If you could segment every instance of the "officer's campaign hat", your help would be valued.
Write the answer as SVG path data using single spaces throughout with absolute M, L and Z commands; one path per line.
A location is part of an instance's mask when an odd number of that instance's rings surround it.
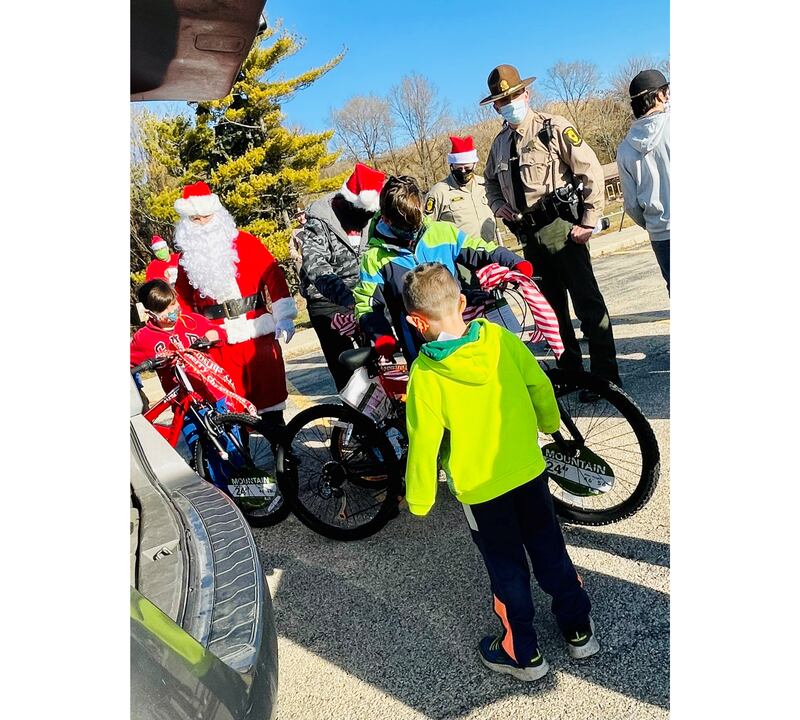
M 480 101 L 479 105 L 485 105 L 505 97 L 509 96 L 522 89 L 530 85 L 536 78 L 534 77 L 529 77 L 523 80 L 521 79 L 518 71 L 514 66 L 503 64 L 493 69 L 488 78 L 488 86 L 490 95 Z
M 631 99 L 639 96 L 649 91 L 658 89 L 669 84 L 664 75 L 659 71 L 655 69 L 648 69 L 637 74 L 633 79 L 629 87 L 629 94 Z

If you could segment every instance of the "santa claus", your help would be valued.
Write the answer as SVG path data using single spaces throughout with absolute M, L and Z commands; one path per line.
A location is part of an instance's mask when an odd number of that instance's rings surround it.
M 257 237 L 236 228 L 235 220 L 205 182 L 197 182 L 184 188 L 174 206 L 181 218 L 176 227 L 174 241 L 181 254 L 175 288 L 182 306 L 199 313 L 225 328 L 229 343 L 221 348 L 221 364 L 231 376 L 239 391 L 253 403 L 264 420 L 271 426 L 283 425 L 282 412 L 286 405 L 287 392 L 283 358 L 277 338 L 282 337 L 288 344 L 295 332 L 293 320 L 297 315 L 297 307 L 289 291 L 284 274 L 274 257 Z

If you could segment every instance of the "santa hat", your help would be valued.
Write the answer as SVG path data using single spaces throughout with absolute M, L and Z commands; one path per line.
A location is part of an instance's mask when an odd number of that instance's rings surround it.
M 217 195 L 212 193 L 208 185 L 204 182 L 200 181 L 183 187 L 182 197 L 175 201 L 174 208 L 181 217 L 202 216 L 210 215 L 223 208 Z
M 478 159 L 477 153 L 474 147 L 473 139 L 470 135 L 464 138 L 450 136 L 451 146 L 451 151 L 448 155 L 448 164 L 452 165 L 477 163 Z
M 168 246 L 161 236 L 153 235 L 151 242 L 151 249 L 154 253 L 161 249 L 167 249 Z
M 356 163 L 354 171 L 339 191 L 349 202 L 357 207 L 374 212 L 379 209 L 379 196 L 385 180 L 385 174 L 360 163 Z

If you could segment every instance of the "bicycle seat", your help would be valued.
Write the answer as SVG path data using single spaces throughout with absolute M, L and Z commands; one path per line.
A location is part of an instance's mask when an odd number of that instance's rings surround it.
M 366 347 L 364 348 L 358 348 L 342 352 L 339 356 L 339 362 L 350 371 L 353 372 L 366 365 L 377 357 L 374 347 Z

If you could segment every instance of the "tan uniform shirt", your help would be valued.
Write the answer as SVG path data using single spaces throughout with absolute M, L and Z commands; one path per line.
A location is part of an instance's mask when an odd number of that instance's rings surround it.
M 517 133 L 520 137 L 518 144 L 520 155 L 520 175 L 527 205 L 531 207 L 541 196 L 574 180 L 583 182 L 584 187 L 585 209 L 581 225 L 594 227 L 601 217 L 605 202 L 603 172 L 595 153 L 577 133 L 570 121 L 558 115 L 529 111 L 521 125 L 515 129 L 505 125 L 492 144 L 484 172 L 486 193 L 492 212 L 496 212 L 505 201 L 519 212 L 515 204 L 514 192 L 509 164 L 512 133 Z M 537 135 L 543 126 L 543 120 L 551 117 L 552 139 L 548 148 Z
M 485 240 L 499 243 L 495 217 L 489 206 L 485 188 L 485 179 L 481 176 L 475 174 L 466 186 L 460 186 L 451 173 L 447 178 L 433 185 L 426 197 L 424 208 L 425 214 L 432 216 L 434 220 L 451 222 L 471 237 L 479 237 Z

